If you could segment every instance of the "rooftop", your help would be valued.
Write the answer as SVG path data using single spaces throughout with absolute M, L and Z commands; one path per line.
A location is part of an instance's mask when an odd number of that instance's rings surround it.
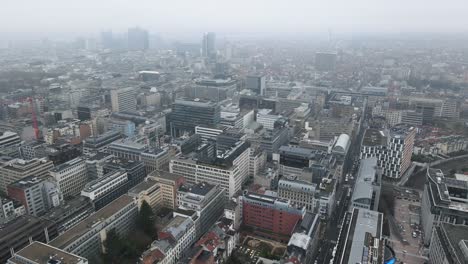
M 80 237 L 92 229 L 94 225 L 95 225 L 115 214 L 120 210 L 126 206 L 134 202 L 133 198 L 127 195 L 123 195 L 118 198 L 109 204 L 93 214 L 88 217 L 75 226 L 53 240 L 50 243 L 51 246 L 62 248 L 66 247 Z
M 36 263 L 41 264 L 48 264 L 50 260 L 54 260 L 61 261 L 59 263 L 68 264 L 72 264 L 87 263 L 86 259 L 51 246 L 40 242 L 34 241 L 33 243 L 20 250 L 14 255 L 20 256 Z M 11 263 L 20 264 L 25 263 L 22 261 L 17 261 L 14 257 L 9 260 Z
M 380 131 L 376 129 L 367 129 L 365 132 L 362 145 L 363 144 L 365 146 L 381 146 L 386 145 L 386 141 L 387 143 L 386 137 L 383 131 Z
M 187 192 L 198 195 L 203 196 L 209 193 L 209 191 L 213 189 L 216 186 L 203 182 L 201 182 L 190 186 L 186 186 L 184 185 L 179 188 L 179 192 Z

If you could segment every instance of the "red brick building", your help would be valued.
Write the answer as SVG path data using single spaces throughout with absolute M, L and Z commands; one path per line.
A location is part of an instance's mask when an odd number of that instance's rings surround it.
M 256 234 L 272 239 L 288 241 L 289 237 L 293 232 L 296 225 L 303 217 L 305 214 L 305 209 L 302 207 L 296 206 L 287 200 L 265 195 L 255 194 L 247 194 L 242 197 L 242 213 L 243 225 L 249 227 L 253 228 Z

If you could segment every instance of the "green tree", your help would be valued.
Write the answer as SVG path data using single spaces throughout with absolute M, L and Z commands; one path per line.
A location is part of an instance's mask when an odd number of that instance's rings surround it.
M 106 239 L 103 244 L 104 244 L 105 253 L 102 254 L 102 258 L 104 263 L 112 263 L 110 264 L 119 263 L 126 263 L 126 260 L 135 259 L 139 255 L 135 245 L 131 243 L 126 239 L 121 238 L 115 229 L 111 229 L 107 234 Z
M 149 204 L 145 201 L 143 201 L 143 202 L 140 209 L 137 220 L 137 227 L 153 239 L 157 239 L 157 231 L 156 229 L 154 220 L 155 216 L 153 211 Z

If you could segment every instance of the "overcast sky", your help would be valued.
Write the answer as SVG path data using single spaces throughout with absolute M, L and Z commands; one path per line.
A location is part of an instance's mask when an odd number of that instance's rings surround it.
M 146 28 L 153 32 L 201 32 L 205 31 L 230 32 L 325 32 L 330 29 L 334 32 L 468 32 L 468 0 L 229 0 L 56 0 L 0 0 L 0 33 L 79 33 L 88 34 L 110 29 L 116 32 L 124 31 L 129 27 L 138 26 Z

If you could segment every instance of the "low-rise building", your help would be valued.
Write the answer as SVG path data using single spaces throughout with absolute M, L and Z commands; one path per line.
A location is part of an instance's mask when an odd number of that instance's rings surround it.
M 14 254 L 6 263 L 9 264 L 59 264 L 63 263 L 65 264 L 69 263 L 72 264 L 89 264 L 87 259 L 51 246 L 40 242 L 35 241 L 30 244 L 24 248 Z
M 432 233 L 429 251 L 429 260 L 431 264 L 443 264 L 448 263 L 459 264 L 468 263 L 468 226 L 464 225 L 457 225 L 446 223 L 441 223 L 439 226 L 435 226 Z
M 123 170 L 115 170 L 117 171 L 112 171 L 99 178 L 87 183 L 81 192 L 81 196 L 86 197 L 92 202 L 95 209 L 98 210 L 108 204 L 122 195 L 128 191 L 128 177 L 127 173 Z
M 364 208 L 365 209 L 377 211 L 379 203 L 380 198 L 381 180 L 381 176 L 379 170 L 377 166 L 377 158 L 374 157 L 361 160 L 358 172 L 356 176 L 356 180 L 352 197 L 351 202 L 352 207 Z
M 153 209 L 158 208 L 162 206 L 162 194 L 161 187 L 155 179 L 151 177 L 144 178 L 146 179 L 129 190 L 128 195 L 133 197 L 138 200 L 140 208 L 143 201 L 147 202 Z
M 154 149 L 149 149 L 141 153 L 141 160 L 144 164 L 146 171 L 147 175 L 148 174 L 156 170 L 161 170 L 168 167 L 171 157 L 171 153 L 170 155 L 169 149 L 163 149 L 158 148 Z
M 164 171 L 153 171 L 148 177 L 155 180 L 158 184 L 160 186 L 161 196 L 162 203 L 160 204 L 164 207 L 175 209 L 177 206 L 177 192 L 180 186 L 185 183 L 185 179 L 181 176 L 176 174 Z
M 67 199 L 74 196 L 78 196 L 81 192 L 88 180 L 85 161 L 81 158 L 76 158 L 72 160 L 57 166 L 50 170 L 50 176 L 53 177 L 58 184 L 59 188 L 63 195 L 65 199 Z
M 0 188 L 3 192 L 7 192 L 7 186 L 12 183 L 16 181 L 20 180 L 29 176 L 34 176 L 40 178 L 46 178 L 49 174 L 49 170 L 53 168 L 53 163 L 45 159 L 35 159 L 29 160 L 15 159 L 10 160 L 0 164 Z

